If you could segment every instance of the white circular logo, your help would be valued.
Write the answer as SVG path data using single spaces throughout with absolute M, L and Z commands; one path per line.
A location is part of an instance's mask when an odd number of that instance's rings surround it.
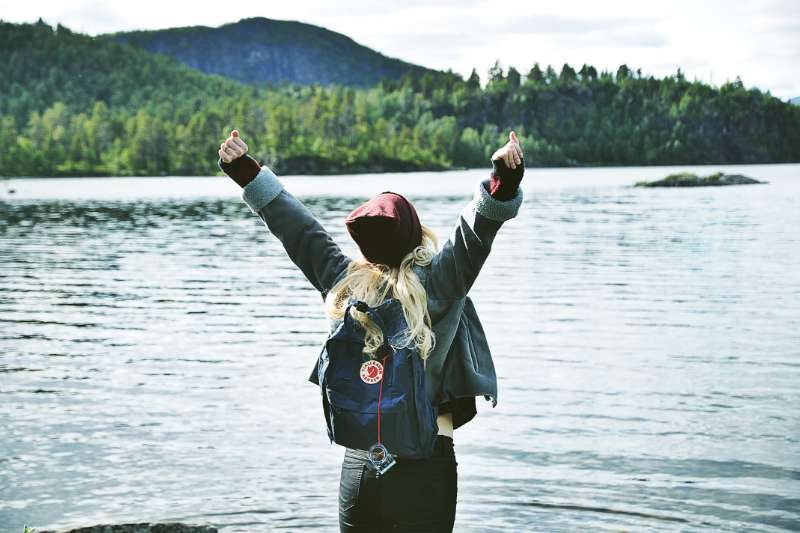
M 373 384 L 379 382 L 383 376 L 383 365 L 379 362 L 374 360 L 370 360 L 363 363 L 360 370 L 360 376 L 363 381 L 368 384 Z

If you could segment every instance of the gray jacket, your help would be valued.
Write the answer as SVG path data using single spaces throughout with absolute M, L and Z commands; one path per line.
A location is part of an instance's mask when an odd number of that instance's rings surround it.
M 463 208 L 447 240 L 429 265 L 413 267 L 426 289 L 428 310 L 435 336 L 435 346 L 428 358 L 426 368 L 426 386 L 428 396 L 434 406 L 447 401 L 469 400 L 473 407 L 454 411 L 453 428 L 461 426 L 475 415 L 474 398 L 481 395 L 495 407 L 497 402 L 497 381 L 491 353 L 479 318 L 468 293 L 489 253 L 494 239 L 503 222 L 516 216 L 523 200 L 521 187 L 512 199 L 505 201 L 497 200 L 488 193 L 489 178 L 476 182 L 473 198 Z M 323 298 L 345 272 L 352 259 L 345 255 L 306 206 L 284 188 L 273 172 L 266 166 L 262 166 L 261 171 L 242 191 L 242 198 L 252 212 L 259 216 L 273 235 L 281 241 L 291 260 L 297 265 Z M 316 383 L 316 362 L 309 380 Z M 338 321 L 330 321 L 331 332 L 336 329 Z

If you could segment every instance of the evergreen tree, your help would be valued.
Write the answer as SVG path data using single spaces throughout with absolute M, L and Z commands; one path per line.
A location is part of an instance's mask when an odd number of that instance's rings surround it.
M 480 89 L 480 78 L 476 70 L 473 67 L 471 74 L 468 79 L 466 83 L 467 88 L 474 91 Z
M 233 128 L 239 129 L 253 156 L 281 172 L 317 173 L 433 169 L 484 165 L 510 129 L 517 130 L 529 165 L 595 165 L 800 162 L 800 109 L 756 89 L 748 89 L 738 78 L 717 88 L 686 79 L 682 71 L 658 80 L 622 65 L 613 73 L 583 64 L 578 73 L 565 63 L 558 74 L 549 64 L 544 72 L 536 62 L 523 80 L 514 66 L 504 72 L 498 60 L 490 69 L 484 89 L 474 68 L 467 80 L 451 72 L 386 80 L 371 88 L 313 85 L 309 86 L 253 87 L 198 73 L 167 58 L 44 24 L 0 24 L 0 106 L 0 176 L 217 174 L 217 147 Z
M 530 70 L 526 78 L 527 82 L 534 85 L 543 83 L 545 80 L 544 75 L 540 67 L 537 61 Z

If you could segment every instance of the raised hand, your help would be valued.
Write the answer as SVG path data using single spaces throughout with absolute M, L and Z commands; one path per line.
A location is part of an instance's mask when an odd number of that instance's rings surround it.
M 247 153 L 248 147 L 240 137 L 238 130 L 233 129 L 231 134 L 220 146 L 219 155 L 223 162 L 228 163 L 242 156 Z
M 508 168 L 514 169 L 522 163 L 523 154 L 516 135 L 514 131 L 511 131 L 509 135 L 509 141 L 492 155 L 492 160 L 497 160 L 502 159 Z

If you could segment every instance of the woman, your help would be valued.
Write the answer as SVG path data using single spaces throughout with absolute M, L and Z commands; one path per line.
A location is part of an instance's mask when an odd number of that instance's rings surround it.
M 472 199 L 464 208 L 441 251 L 435 234 L 420 222 L 413 204 L 401 195 L 387 190 L 354 209 L 344 221 L 348 231 L 360 249 L 361 258 L 347 258 L 311 212 L 284 187 L 271 170 L 248 155 L 248 148 L 235 129 L 219 148 L 219 167 L 243 188 L 242 199 L 283 244 L 288 254 L 322 296 L 332 333 L 341 320 L 350 296 L 375 306 L 391 296 L 400 301 L 417 354 L 425 361 L 425 382 L 428 398 L 437 409 L 438 432 L 433 455 L 430 459 L 397 459 L 397 464 L 382 477 L 369 467 L 366 451 L 346 448 L 341 471 L 339 494 L 339 523 L 341 532 L 451 532 L 454 524 L 457 494 L 457 470 L 452 431 L 470 421 L 476 415 L 475 398 L 481 396 L 497 405 L 497 381 L 490 351 L 474 306 L 467 295 L 489 253 L 497 231 L 505 221 L 515 217 L 523 200 L 519 184 L 524 172 L 523 154 L 514 131 L 510 132 L 509 141 L 492 155 L 493 169 L 488 179 L 478 181 Z M 365 354 L 373 353 L 382 343 L 382 334 L 363 313 L 351 307 L 351 315 L 365 330 Z M 319 384 L 316 364 L 308 380 Z

